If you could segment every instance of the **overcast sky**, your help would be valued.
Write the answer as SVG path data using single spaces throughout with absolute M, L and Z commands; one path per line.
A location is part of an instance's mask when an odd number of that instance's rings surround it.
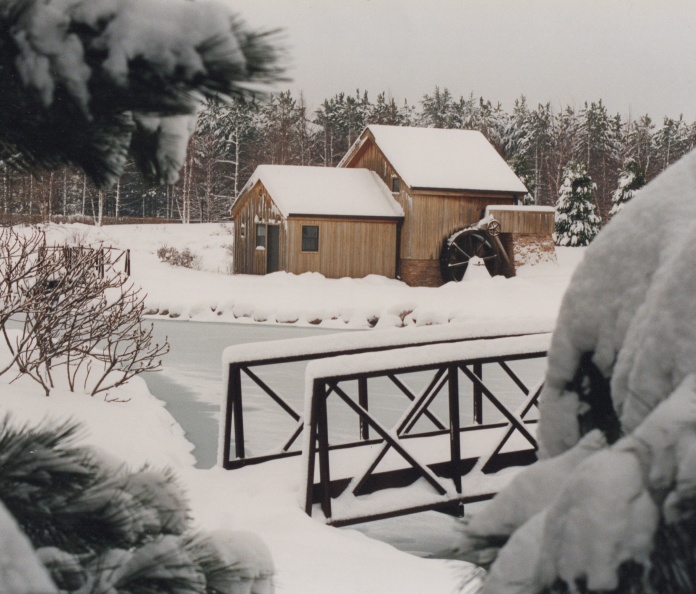
M 290 82 L 282 84 L 280 90 L 302 91 L 311 109 L 333 94 L 366 89 L 373 100 L 384 90 L 401 103 L 404 98 L 417 105 L 424 94 L 432 92 L 436 86 L 447 87 L 455 97 L 473 95 L 501 102 L 506 110 L 511 110 L 515 98 L 524 94 L 533 107 L 540 102 L 577 105 L 602 98 L 610 111 L 637 116 L 647 112 L 656 120 L 682 113 L 690 121 L 696 119 L 696 0 L 238 0 L 231 3 L 250 25 L 269 28 L 282 27 L 288 52 Z

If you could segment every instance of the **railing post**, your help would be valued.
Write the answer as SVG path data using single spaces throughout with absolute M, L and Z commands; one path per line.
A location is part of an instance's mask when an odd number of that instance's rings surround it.
M 245 457 L 244 434 L 243 404 L 241 380 L 241 370 L 239 366 L 231 365 L 229 367 L 228 392 L 228 402 L 227 415 L 225 420 L 226 426 L 225 430 L 226 434 L 226 446 L 228 449 L 228 456 L 230 448 L 232 424 L 234 428 L 235 458 L 242 459 Z
M 358 378 L 358 396 L 359 404 L 363 409 L 368 410 L 368 391 L 367 378 Z M 369 424 L 360 416 L 360 436 L 362 440 L 369 440 Z
M 450 461 L 451 477 L 454 483 L 457 493 L 461 493 L 462 489 L 461 462 L 461 445 L 460 422 L 459 392 L 458 379 L 458 365 L 448 365 L 448 383 L 450 430 Z
M 473 416 L 475 424 L 483 424 L 483 393 L 480 385 L 475 383 L 473 387 Z M 473 374 L 481 380 L 483 377 L 483 369 L 481 363 L 473 363 Z
M 326 519 L 330 519 L 332 514 L 331 505 L 329 454 L 328 427 L 327 404 L 328 391 L 326 389 L 326 385 L 322 381 L 320 392 L 316 394 L 317 398 L 317 432 L 319 456 L 319 463 L 321 490 L 321 507 Z
M 307 458 L 307 470 L 305 500 L 305 513 L 310 516 L 312 515 L 314 480 L 315 461 L 317 445 L 317 425 L 319 401 L 324 392 L 323 383 L 316 379 L 314 379 L 312 389 L 312 399 L 310 405 L 309 424 L 306 430 L 309 431 Z

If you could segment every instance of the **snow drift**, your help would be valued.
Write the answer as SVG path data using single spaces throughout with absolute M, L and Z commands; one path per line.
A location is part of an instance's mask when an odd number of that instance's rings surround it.
M 696 152 L 691 153 L 652 182 L 607 225 L 588 249 L 565 294 L 549 354 L 549 366 L 540 405 L 540 463 L 522 474 L 466 527 L 462 550 L 469 553 L 495 537 L 512 535 L 494 563 L 483 592 L 537 593 L 561 579 L 575 592 L 576 582 L 584 582 L 589 590 L 613 590 L 621 584 L 620 566 L 627 563 L 653 565 L 653 544 L 658 527 L 679 521 L 691 509 L 696 483 L 696 303 L 693 299 L 696 283 L 691 256 L 696 235 Z M 614 444 L 588 451 L 587 440 L 594 440 L 592 432 L 580 441 L 585 428 L 579 422 L 596 403 L 578 388 L 578 375 L 588 384 L 592 367 L 608 380 L 611 407 L 619 423 L 622 437 Z M 641 580 L 650 580 L 647 570 Z

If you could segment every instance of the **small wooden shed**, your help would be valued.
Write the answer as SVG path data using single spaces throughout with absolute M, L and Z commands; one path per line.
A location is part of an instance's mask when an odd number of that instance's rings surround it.
M 231 211 L 234 222 L 234 272 L 238 274 L 265 274 L 277 271 L 285 271 L 293 273 L 318 272 L 329 278 L 353 277 L 358 278 L 373 274 L 396 278 L 399 229 L 403 221 L 403 210 L 379 176 L 366 169 L 345 169 L 299 166 L 259 165 L 242 190 Z
M 340 168 L 366 168 L 376 173 L 387 186 L 404 211 L 404 221 L 400 239 L 398 276 L 410 285 L 427 286 L 438 286 L 443 283 L 442 258 L 443 243 L 454 233 L 475 223 L 483 218 L 486 206 L 515 206 L 528 190 L 487 139 L 479 131 L 370 125 L 362 133 L 339 164 Z

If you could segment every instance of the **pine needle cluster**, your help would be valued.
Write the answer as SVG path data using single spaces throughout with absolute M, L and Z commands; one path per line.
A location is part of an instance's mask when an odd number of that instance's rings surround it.
M 55 427 L 46 424 L 36 427 L 15 425 L 6 418 L 0 422 L 0 484 L 1 502 L 29 539 L 39 560 L 48 571 L 58 590 L 78 594 L 124 594 L 128 593 L 213 594 L 249 592 L 252 585 L 262 594 L 272 593 L 272 563 L 266 547 L 255 537 L 230 537 L 224 532 L 207 535 L 195 534 L 191 529 L 188 504 L 172 472 L 144 468 L 136 472 L 105 462 L 95 450 L 75 445 L 81 430 L 72 421 Z M 7 571 L 6 559 L 2 570 Z

